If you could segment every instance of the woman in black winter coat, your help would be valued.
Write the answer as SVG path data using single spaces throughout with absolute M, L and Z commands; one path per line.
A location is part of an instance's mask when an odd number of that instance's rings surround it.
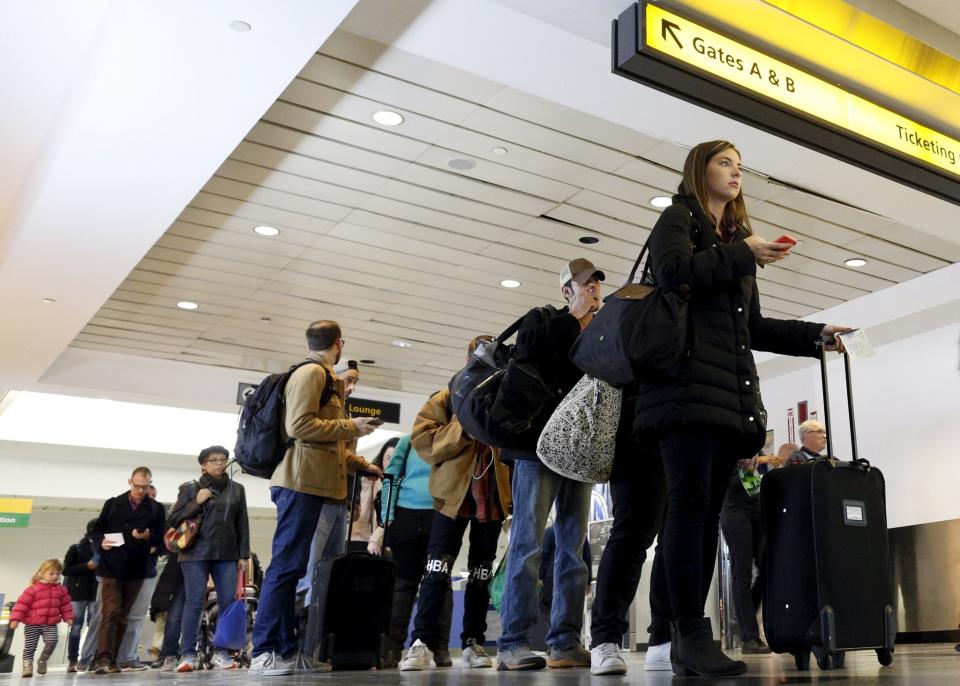
M 678 193 L 655 225 L 649 241 L 652 272 L 660 287 L 688 290 L 686 354 L 680 375 L 672 382 L 640 384 L 634 428 L 638 434 L 657 437 L 667 481 L 668 505 L 653 573 L 667 584 L 672 612 L 672 666 L 677 675 L 731 675 L 747 671 L 744 662 L 730 660 L 713 641 L 711 626 L 703 611 L 716 557 L 718 518 L 726 488 L 737 461 L 755 455 L 764 443 L 767 415 L 762 403 L 752 349 L 797 356 L 818 357 L 821 338 L 848 330 L 844 327 L 765 318 L 761 314 L 756 281 L 757 267 L 787 259 L 790 246 L 752 235 L 741 189 L 742 174 L 739 153 L 729 141 L 712 141 L 695 146 L 687 157 Z
M 238 570 L 245 567 L 250 555 L 247 505 L 243 486 L 233 481 L 225 472 L 230 452 L 222 446 L 212 446 L 203 450 L 198 458 L 203 473 L 198 480 L 184 483 L 180 486 L 178 498 L 169 515 L 169 525 L 175 527 L 186 519 L 201 517 L 199 530 L 192 546 L 180 552 L 178 558 L 184 581 L 184 605 L 182 618 L 181 659 L 176 672 L 188 672 L 198 668 L 197 643 L 201 612 L 206 597 L 208 576 L 213 577 L 220 614 L 235 600 Z M 220 669 L 235 669 L 237 665 L 226 649 L 216 646 L 212 667 Z

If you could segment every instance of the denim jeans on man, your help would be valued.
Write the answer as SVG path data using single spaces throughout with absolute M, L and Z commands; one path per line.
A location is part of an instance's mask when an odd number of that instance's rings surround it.
M 132 608 L 130 612 L 126 629 L 118 651 L 117 662 L 122 665 L 139 662 L 138 650 L 144 621 L 148 612 L 151 599 L 157 583 L 157 576 L 145 579 Z
M 557 545 L 554 572 L 555 581 L 550 630 L 546 638 L 548 647 L 564 650 L 580 644 L 587 577 L 588 573 L 582 555 L 590 503 L 591 484 L 574 481 L 556 474 L 536 460 L 516 460 L 512 484 L 513 516 L 507 560 L 507 575 L 502 603 L 501 621 L 503 633 L 498 640 L 498 650 L 505 651 L 529 646 L 529 633 L 536 623 L 538 614 L 538 576 L 544 531 L 551 506 L 556 502 L 555 528 Z
M 297 583 L 306 572 L 311 546 L 326 499 L 285 488 L 273 486 L 271 490 L 271 497 L 277 508 L 277 521 L 272 548 L 272 558 L 264 577 L 253 634 L 253 657 L 269 651 L 276 652 L 286 659 L 297 653 L 295 605 Z
M 221 614 L 235 601 L 238 567 L 238 560 L 192 560 L 179 562 L 184 579 L 184 605 L 182 619 L 182 635 L 180 647 L 181 657 L 185 660 L 196 656 L 201 616 L 207 597 L 207 580 L 212 574 L 217 596 L 218 609 Z
M 71 601 L 74 617 L 73 623 L 70 628 L 68 643 L 68 660 L 73 661 L 78 660 L 80 649 L 80 640 L 83 627 L 85 623 L 89 625 L 92 621 L 96 600 L 90 600 L 86 601 Z
M 167 611 L 164 626 L 162 646 L 159 657 L 163 658 L 170 657 L 177 657 L 179 653 L 184 605 L 184 588 L 182 582 L 174 593 L 170 606 Z
M 102 603 L 102 588 L 98 583 L 97 596 L 92 606 L 88 611 L 88 616 L 87 633 L 82 645 L 79 662 L 81 665 L 88 666 L 92 665 L 95 659 L 99 641 L 99 631 L 101 619 Z
M 305 593 L 305 606 L 309 606 L 312 596 L 312 585 L 314 571 L 319 561 L 331 559 L 344 553 L 347 528 L 349 523 L 348 516 L 350 512 L 345 503 L 327 502 L 322 510 L 312 539 L 306 573 L 297 583 L 296 593 Z

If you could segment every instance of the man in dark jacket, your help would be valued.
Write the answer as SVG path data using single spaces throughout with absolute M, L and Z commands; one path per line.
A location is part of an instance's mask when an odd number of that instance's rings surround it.
M 64 558 L 64 570 L 65 584 L 71 598 L 74 615 L 74 620 L 70 630 L 68 646 L 68 673 L 76 672 L 79 654 L 81 633 L 85 622 L 89 622 L 96 598 L 98 583 L 95 572 L 96 564 L 93 560 L 93 551 L 90 538 L 96 521 L 95 519 L 88 522 L 85 535 L 79 542 L 70 546 Z
M 588 572 L 581 556 L 581 545 L 586 535 L 591 486 L 561 476 L 546 468 L 537 457 L 535 436 L 528 445 L 503 449 L 503 459 L 516 461 L 512 485 L 514 507 L 501 619 L 503 633 L 498 641 L 498 670 L 516 670 L 590 666 L 590 655 L 581 644 L 584 596 Z M 582 372 L 570 361 L 569 353 L 573 343 L 600 307 L 600 292 L 604 274 L 586 259 L 578 258 L 565 265 L 560 275 L 561 291 L 569 306 L 559 310 L 549 306 L 532 310 L 525 317 L 518 332 L 515 356 L 516 362 L 533 366 L 553 397 L 544 399 L 541 417 L 544 422 L 582 376 Z M 538 571 L 547 516 L 555 502 L 556 506 L 555 524 L 557 545 L 554 576 L 559 599 L 553 610 L 555 616 L 546 640 L 550 649 L 546 661 L 530 650 L 530 634 L 538 618 Z
M 151 484 L 152 472 L 146 467 L 136 467 L 128 481 L 130 490 L 106 501 L 93 529 L 91 537 L 92 543 L 102 551 L 96 572 L 101 579 L 102 606 L 96 666 L 97 674 L 114 673 L 120 671 L 116 663 L 117 653 L 126 628 L 128 616 L 148 572 L 151 550 L 162 546 L 164 529 L 164 510 L 160 504 L 147 497 L 147 491 Z

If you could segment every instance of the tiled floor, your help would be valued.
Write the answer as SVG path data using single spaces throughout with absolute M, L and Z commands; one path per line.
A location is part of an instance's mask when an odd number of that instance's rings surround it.
M 412 686 L 492 686 L 499 684 L 514 686 L 567 686 L 593 684 L 632 684 L 665 685 L 675 683 L 671 673 L 643 672 L 643 653 L 629 653 L 628 657 L 629 673 L 623 677 L 592 677 L 587 670 L 546 670 L 541 672 L 501 673 L 491 670 L 463 670 L 456 661 L 454 668 L 420 673 L 376 672 L 343 672 L 285 677 L 252 677 L 243 670 L 236 672 L 202 672 L 180 675 L 152 671 L 105 676 L 65 674 L 61 669 L 23 681 L 18 674 L 0 676 L 0 685 L 21 684 L 32 686 L 91 686 L 102 682 L 110 686 L 138 686 L 145 684 L 160 686 L 219 685 L 261 683 L 279 686 L 286 684 L 408 684 Z M 815 667 L 808 673 L 797 672 L 791 656 L 753 656 L 746 658 L 751 670 L 745 676 L 720 679 L 681 679 L 676 683 L 772 686 L 783 684 L 871 685 L 894 686 L 941 686 L 960 683 L 960 655 L 951 643 L 919 646 L 903 646 L 897 649 L 894 662 L 890 667 L 881 668 L 872 651 L 849 653 L 844 669 L 823 672 Z

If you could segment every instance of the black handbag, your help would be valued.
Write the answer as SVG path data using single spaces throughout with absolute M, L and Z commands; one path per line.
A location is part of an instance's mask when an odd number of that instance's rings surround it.
M 604 305 L 576 340 L 571 350 L 571 360 L 586 374 L 614 385 L 620 386 L 635 382 L 664 382 L 674 379 L 680 374 L 686 350 L 688 286 L 665 288 L 655 283 L 647 260 L 639 283 L 633 283 L 638 267 L 648 252 L 649 236 L 635 262 L 625 285 L 604 299 Z
M 479 344 L 465 367 L 452 378 L 449 385 L 452 409 L 463 428 L 470 436 L 491 447 L 535 450 L 537 440 L 542 429 L 560 398 L 557 390 L 548 387 L 533 364 L 518 361 L 514 356 L 515 345 L 506 343 L 520 328 L 523 317 L 512 324 L 491 342 Z

